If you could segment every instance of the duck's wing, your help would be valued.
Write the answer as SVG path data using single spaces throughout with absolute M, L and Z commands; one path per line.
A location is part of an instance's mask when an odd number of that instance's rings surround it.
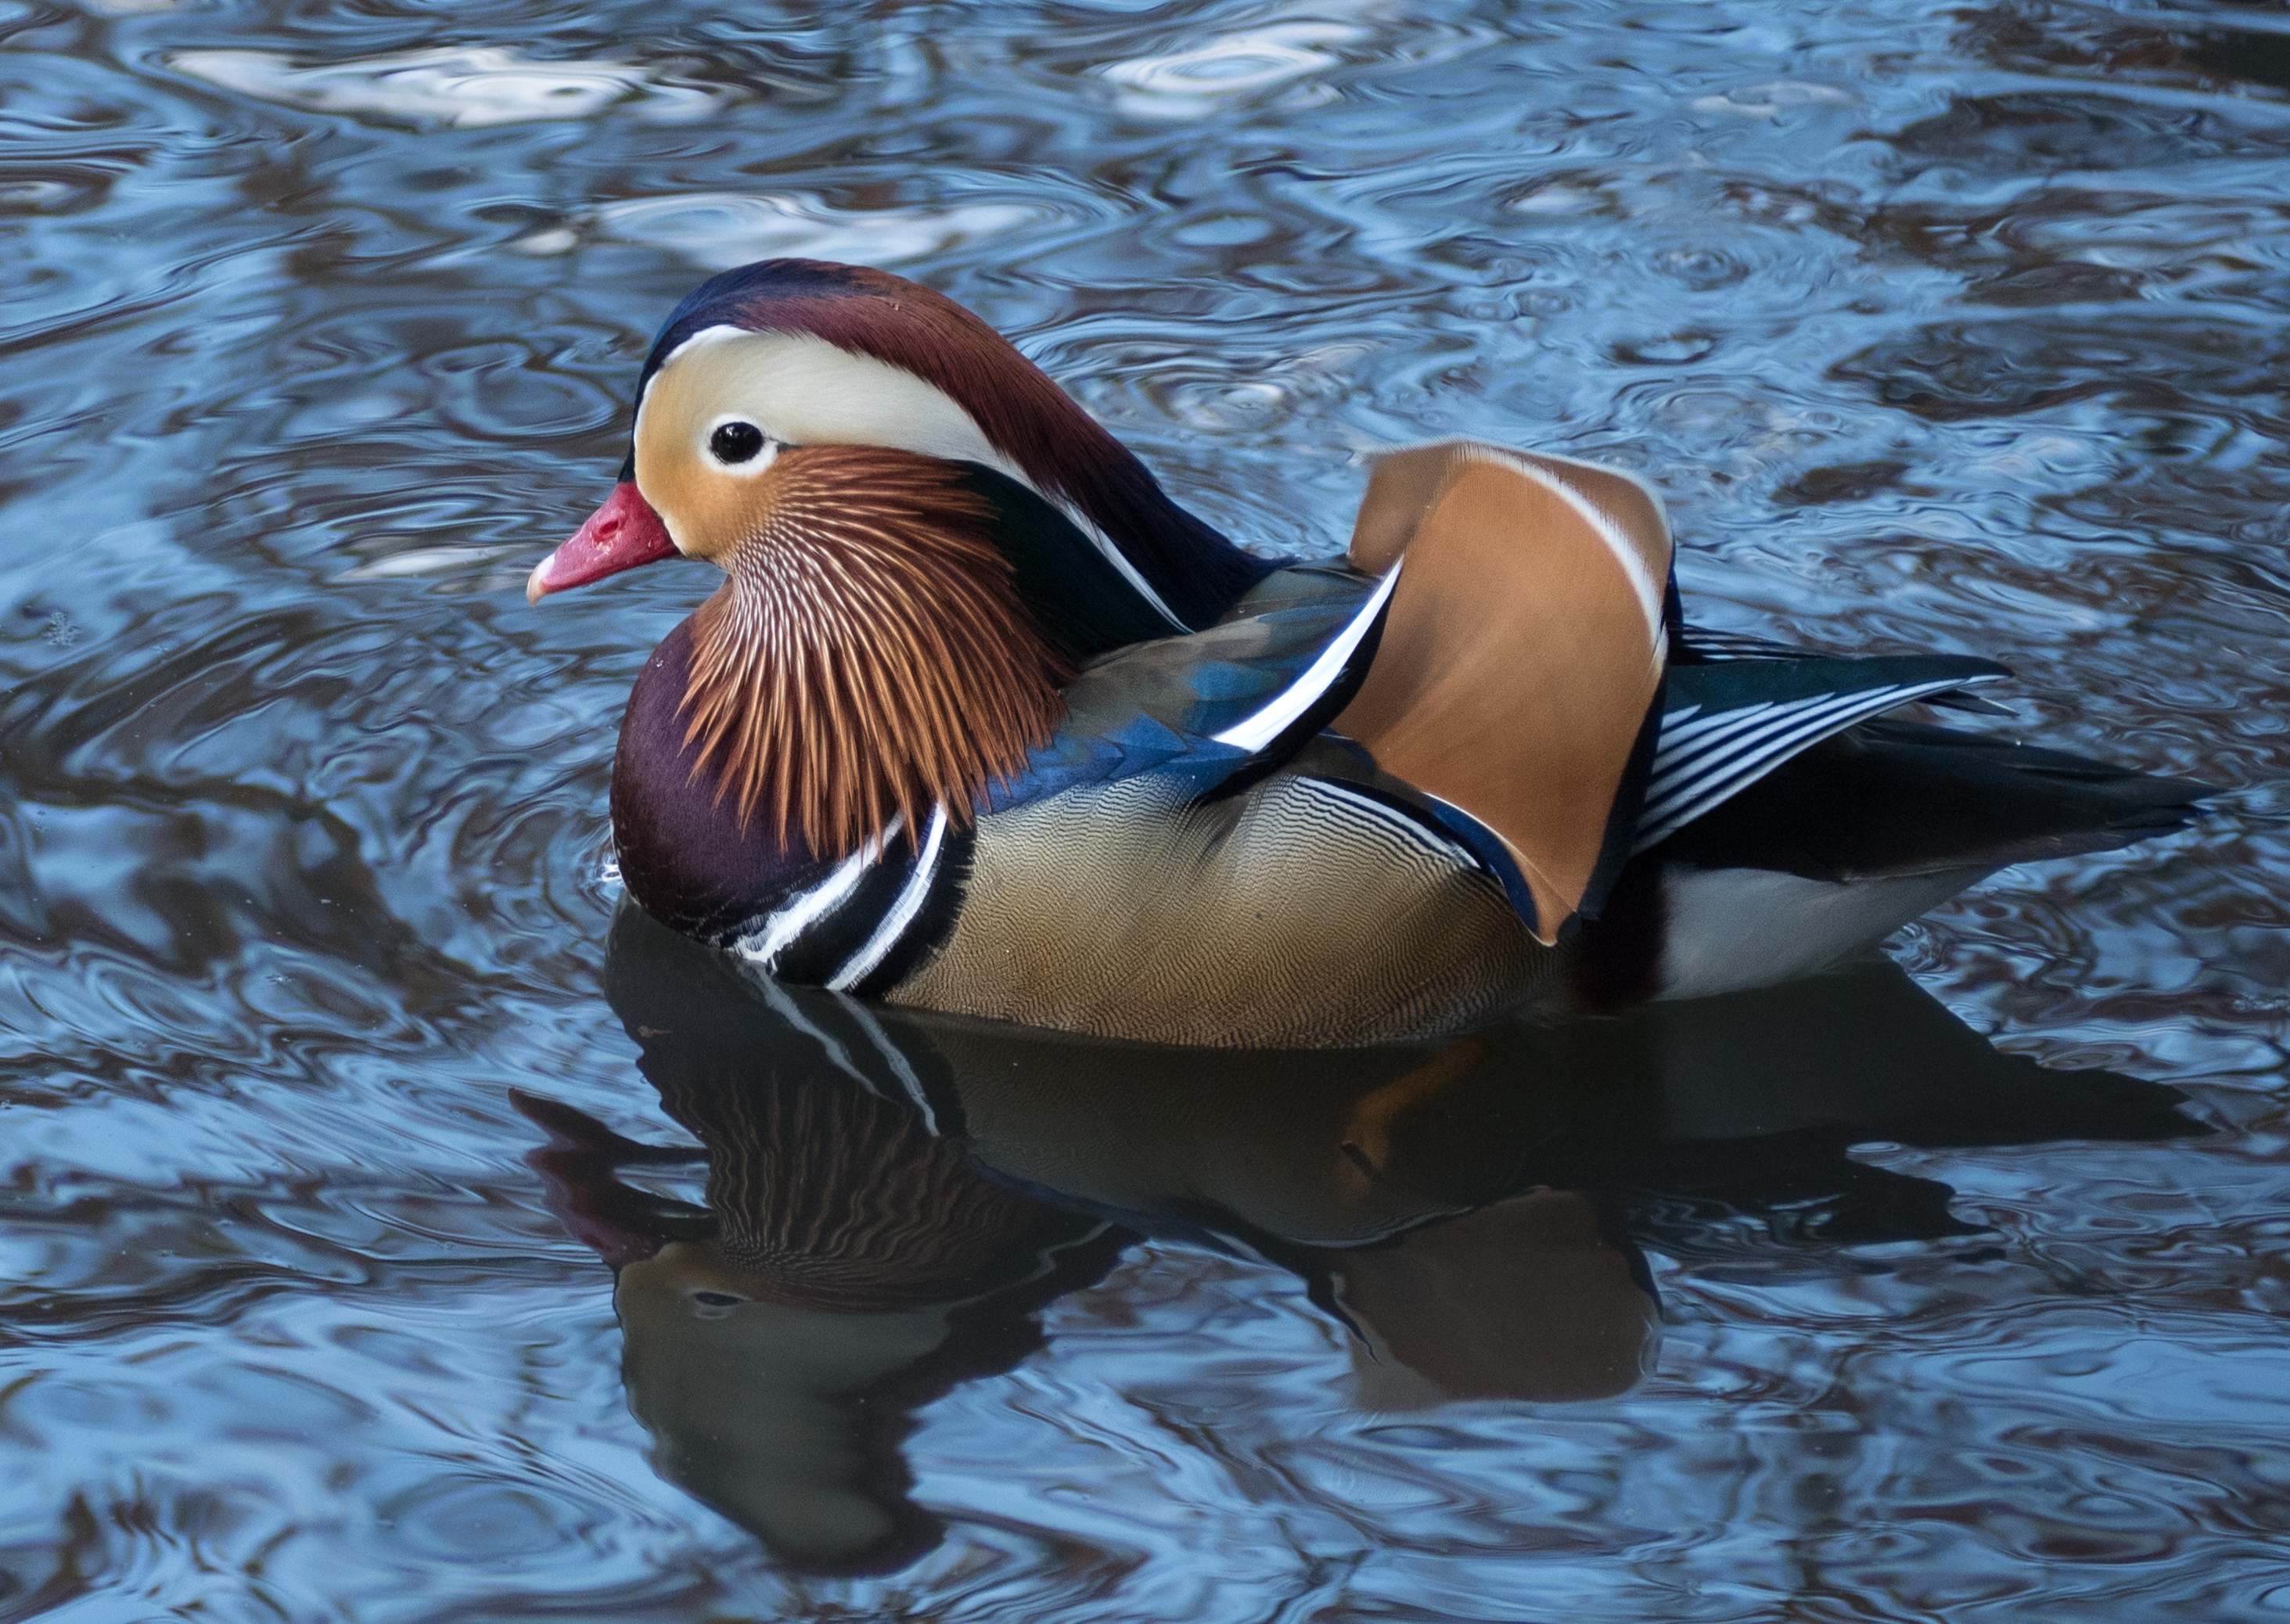
M 2142 773 L 2116 764 L 1982 735 L 1886 717 L 1870 720 L 1808 749 L 1667 840 L 1661 855 L 1696 868 L 1749 868 L 1834 883 L 1971 872 L 2121 847 L 2186 827 L 2215 788 L 2197 780 Z
M 1685 665 L 1749 660 L 1810 659 L 1821 657 L 1817 652 L 1758 635 L 1726 631 L 1677 622 L 1673 623 L 1672 658 L 1676 664 Z
M 1938 655 L 1849 660 L 1690 631 L 1677 617 L 1669 538 L 1657 499 L 1634 476 L 1555 456 L 1453 441 L 1400 449 L 1376 459 L 1349 562 L 1277 571 L 1214 628 L 1127 647 L 1090 664 L 1067 692 L 1068 718 L 1015 777 L 989 788 L 979 810 L 1005 812 L 1075 788 L 1154 773 L 1177 776 L 1196 796 L 1226 794 L 1261 780 L 1327 727 L 1365 747 L 1381 772 L 1405 781 L 1503 885 L 1517 913 L 1545 944 L 1577 915 L 1594 916 L 1629 856 L 1674 833 L 1805 750 L 1878 713 L 2009 675 L 1992 662 Z
M 1671 545 L 1658 500 L 1634 476 L 1569 460 L 1462 441 L 1399 449 L 1378 459 L 1350 546 L 1356 567 L 1398 574 L 1373 661 L 1333 727 L 1369 748 L 1380 767 L 1437 800 L 1501 876 L 1527 926 L 1547 945 L 1576 914 L 1594 914 L 1629 851 L 1666 664 Z
M 1899 706 L 2008 678 L 2009 669 L 1989 660 L 1957 656 L 1897 656 L 1851 659 L 1803 657 L 1729 660 L 1671 668 L 1659 735 L 1631 848 L 1642 852 L 1664 840 L 1822 741 Z
M 1720 630 L 1686 624 L 1673 612 L 1671 622 L 1671 661 L 1677 667 L 1747 661 L 1794 660 L 1833 660 L 1838 657 L 1752 634 Z M 2014 714 L 2007 708 L 1961 690 L 1928 695 L 1925 703 L 1973 714 L 2009 716 Z
M 1313 565 L 1280 570 L 1245 596 L 1225 620 L 1205 631 L 1136 644 L 1090 663 L 1065 692 L 1069 714 L 1051 740 L 1033 751 L 1021 773 L 989 788 L 980 810 L 991 813 L 1012 810 L 1084 785 L 1110 783 L 1148 772 L 1176 774 L 1198 795 L 1214 792 L 1272 770 L 1316 736 L 1355 692 L 1375 651 L 1396 578 L 1379 579 L 1341 566 Z
M 1068 691 L 1069 718 L 1016 778 L 989 789 L 981 810 L 998 813 L 1077 787 L 1153 772 L 1182 775 L 1197 794 L 1223 793 L 1261 778 L 1328 725 L 1367 748 L 1381 770 L 1415 787 L 1501 880 L 1522 919 L 1547 944 L 1578 911 L 1593 910 L 1629 853 L 1638 788 L 1652 756 L 1653 702 L 1661 684 L 1670 544 L 1657 501 L 1633 476 L 1570 460 L 1458 442 L 1402 449 L 1377 459 L 1349 551 L 1352 566 L 1283 570 L 1259 586 L 1228 620 L 1200 633 L 1136 645 L 1091 665 Z

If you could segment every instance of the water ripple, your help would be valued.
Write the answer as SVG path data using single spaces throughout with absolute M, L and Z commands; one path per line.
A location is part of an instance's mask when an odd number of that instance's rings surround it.
M 259 50 L 207 49 L 180 52 L 166 59 L 167 67 L 232 92 L 302 109 L 464 129 L 553 120 L 584 120 L 607 109 L 626 109 L 643 118 L 684 122 L 718 115 L 728 98 L 723 91 L 661 81 L 643 68 L 610 61 L 541 61 L 504 48 L 442 48 L 299 68 L 284 56 Z
M 0 17 L 0 246 L 14 294 L 0 324 L 0 479 L 15 543 L 0 562 L 0 1617 L 1235 1619 L 2265 1617 L 2281 1610 L 2284 1068 L 2290 1039 L 2290 593 L 2283 273 L 2290 260 L 2290 53 L 2263 9 L 1566 0 L 1537 8 L 1203 4 L 737 10 L 604 0 L 209 7 L 93 0 Z M 841 1562 L 793 1556 L 719 1507 L 786 1451 L 695 1466 L 629 1350 L 716 1321 L 646 1320 L 642 1282 L 737 1276 L 717 1236 L 743 1140 L 669 1052 L 677 1020 L 628 1019 L 635 974 L 601 863 L 612 740 L 629 682 L 705 583 L 670 569 L 530 612 L 521 576 L 610 486 L 648 336 L 700 273 L 772 252 L 894 262 L 1007 330 L 1204 512 L 1253 546 L 1325 554 L 1341 545 L 1368 445 L 1461 432 L 1619 461 L 1662 489 L 1701 619 L 1829 648 L 1991 652 L 2020 673 L 1999 729 L 2221 783 L 2219 813 L 2166 842 L 1995 876 L 1891 944 L 1915 980 L 1601 1029 L 1561 1055 L 1512 1036 L 1511 1071 L 1401 1122 L 1380 1185 L 1337 1148 L 1377 1077 L 1261 1065 L 1228 1080 L 1069 1055 L 1086 1110 L 942 1034 L 917 1039 L 976 1209 L 1022 1222 L 935 1348 L 856 1400 L 801 1385 L 772 1344 L 694 1412 L 767 1438 L 775 1415 L 848 1441 L 867 1480 L 786 1478 L 865 1499 L 895 1538 Z M 813 1060 L 781 1076 L 816 1149 L 890 1120 Z M 751 1031 L 716 1056 L 733 1074 L 796 1041 Z

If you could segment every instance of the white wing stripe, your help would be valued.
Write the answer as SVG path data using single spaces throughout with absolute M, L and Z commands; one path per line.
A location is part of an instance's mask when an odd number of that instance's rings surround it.
M 1760 701 L 1755 704 L 1729 710 L 1719 710 L 1690 721 L 1699 711 L 1698 706 L 1665 715 L 1661 738 L 1665 741 L 1687 741 L 1719 727 L 1730 725 L 1738 718 L 1762 713 L 1773 708 L 1773 701 Z
M 1793 724 L 1750 742 L 1720 761 L 1707 764 L 1693 781 L 1672 785 L 1642 812 L 1640 835 L 1635 848 L 1641 851 L 1750 785 L 1802 749 L 1866 716 L 1926 693 L 1961 684 L 1944 681 L 1862 692 L 1848 705 L 1823 705 L 1816 714 L 1798 714 Z
M 1850 723 L 1849 714 L 1832 708 L 1822 715 L 1795 717 L 1787 724 L 1764 732 L 1735 751 L 1704 764 L 1701 772 L 1665 786 L 1660 794 L 1649 796 L 1641 813 L 1641 826 L 1661 824 L 1674 828 L 1683 817 L 1693 816 L 1714 804 L 1711 796 L 1722 798 L 1743 788 L 1793 754 Z M 1836 721 L 1839 714 L 1847 714 L 1848 720 Z M 1682 811 L 1690 804 L 1693 812 Z
M 1569 506 L 1607 548 L 1638 599 L 1652 638 L 1658 645 L 1664 638 L 1662 603 L 1666 583 L 1653 575 L 1636 545 L 1616 520 L 1582 492 L 1535 464 L 1548 454 L 1508 452 L 1501 448 L 1468 442 L 1461 452 L 1461 458 L 1501 466 L 1533 481 Z M 1611 476 L 1620 475 L 1639 488 L 1660 513 L 1659 503 L 1644 482 L 1618 469 L 1551 456 L 1549 460 Z
M 1687 749 L 1673 752 L 1658 744 L 1655 762 L 1648 780 L 1647 799 L 1652 802 L 1701 778 L 1732 757 L 1756 748 L 1762 741 L 1781 732 L 1793 732 L 1806 724 L 1866 703 L 1886 707 L 1901 701 L 1890 696 L 1908 692 L 1904 686 L 1890 685 L 1846 695 L 1820 695 L 1779 706 L 1764 704 L 1742 712 L 1741 723 L 1693 741 Z
M 1724 724 L 1703 727 L 1698 733 L 1690 733 L 1679 745 L 1671 746 L 1666 734 L 1658 747 L 1653 774 L 1657 777 L 1672 776 L 1698 759 L 1727 752 L 1741 741 L 1768 727 L 1787 724 L 1810 704 L 1828 702 L 1832 696 L 1817 696 L 1816 700 L 1802 700 L 1778 706 L 1767 701 L 1709 720 Z
M 1907 685 L 1890 685 L 1850 695 L 1827 698 L 1823 702 L 1798 704 L 1750 732 L 1730 739 L 1720 751 L 1701 753 L 1693 761 L 1684 764 L 1684 772 L 1673 772 L 1658 788 L 1649 789 L 1649 804 L 1672 804 L 1683 796 L 1696 794 L 1714 780 L 1732 778 L 1743 764 L 1764 760 L 1776 744 L 1851 724 L 1838 718 L 1866 715 L 1905 702 L 1918 691 Z
M 1722 748 L 1696 748 L 1689 760 L 1666 761 L 1658 745 L 1655 774 L 1661 787 L 1650 790 L 1641 812 L 1633 852 L 1645 851 L 1743 789 L 1810 746 L 1870 716 L 1929 694 L 2001 679 L 2001 676 L 1978 676 L 1892 685 L 1844 696 L 1821 695 L 1779 708 L 1784 715 L 1748 734 L 1729 734 Z M 1775 708 L 1767 704 L 1754 708 L 1763 713 Z
M 1734 727 L 1691 742 L 1686 749 L 1672 752 L 1665 741 L 1659 747 L 1650 782 L 1661 781 L 1648 793 L 1658 794 L 1682 778 L 1701 776 L 1711 763 L 1755 747 L 1761 739 L 1780 729 L 1794 730 L 1805 723 L 1843 711 L 1889 708 L 1930 689 L 1932 684 L 1895 684 L 1841 694 L 1820 694 L 1779 705 L 1766 703 L 1735 714 L 1749 716 L 1750 725 Z
M 1752 634 L 1713 631 L 1704 628 L 1688 628 L 1685 643 L 1702 661 L 1715 663 L 1820 658 L 1819 652 Z
M 1296 680 L 1255 713 L 1213 736 L 1216 741 L 1253 753 L 1267 747 L 1307 711 L 1335 681 L 1390 596 L 1400 573 L 1401 564 L 1394 564 L 1355 616 Z

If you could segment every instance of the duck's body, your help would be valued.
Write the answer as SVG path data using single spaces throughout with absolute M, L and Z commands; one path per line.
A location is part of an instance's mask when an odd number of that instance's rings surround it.
M 678 551 L 721 564 L 730 580 L 647 663 L 624 720 L 613 795 L 621 874 L 646 910 L 769 976 L 914 1005 L 1138 1040 L 1211 1045 L 1341 1045 L 1446 1036 L 1496 1017 L 1734 990 L 1820 970 L 2005 863 L 2107 848 L 2181 825 L 2201 787 L 1878 717 L 2006 675 L 1988 662 L 1936 655 L 1838 660 L 1695 638 L 1679 619 L 1660 508 L 1630 477 L 1569 460 L 1455 442 L 1381 459 L 1345 564 L 1285 567 L 1237 552 L 1166 499 L 1140 466 L 991 332 L 938 296 L 874 272 L 781 261 L 717 277 L 672 317 L 647 365 L 631 473 L 613 503 L 534 574 L 533 596 Z

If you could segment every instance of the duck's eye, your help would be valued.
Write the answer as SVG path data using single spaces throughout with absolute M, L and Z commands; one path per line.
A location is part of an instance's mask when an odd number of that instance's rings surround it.
M 709 443 L 710 452 L 718 461 L 727 465 L 742 464 L 753 459 L 763 448 L 766 439 L 756 424 L 735 420 L 718 425 L 711 434 Z
M 736 1295 L 710 1290 L 695 1290 L 689 1294 L 693 1302 L 708 1308 L 725 1308 L 736 1306 L 745 1300 Z

